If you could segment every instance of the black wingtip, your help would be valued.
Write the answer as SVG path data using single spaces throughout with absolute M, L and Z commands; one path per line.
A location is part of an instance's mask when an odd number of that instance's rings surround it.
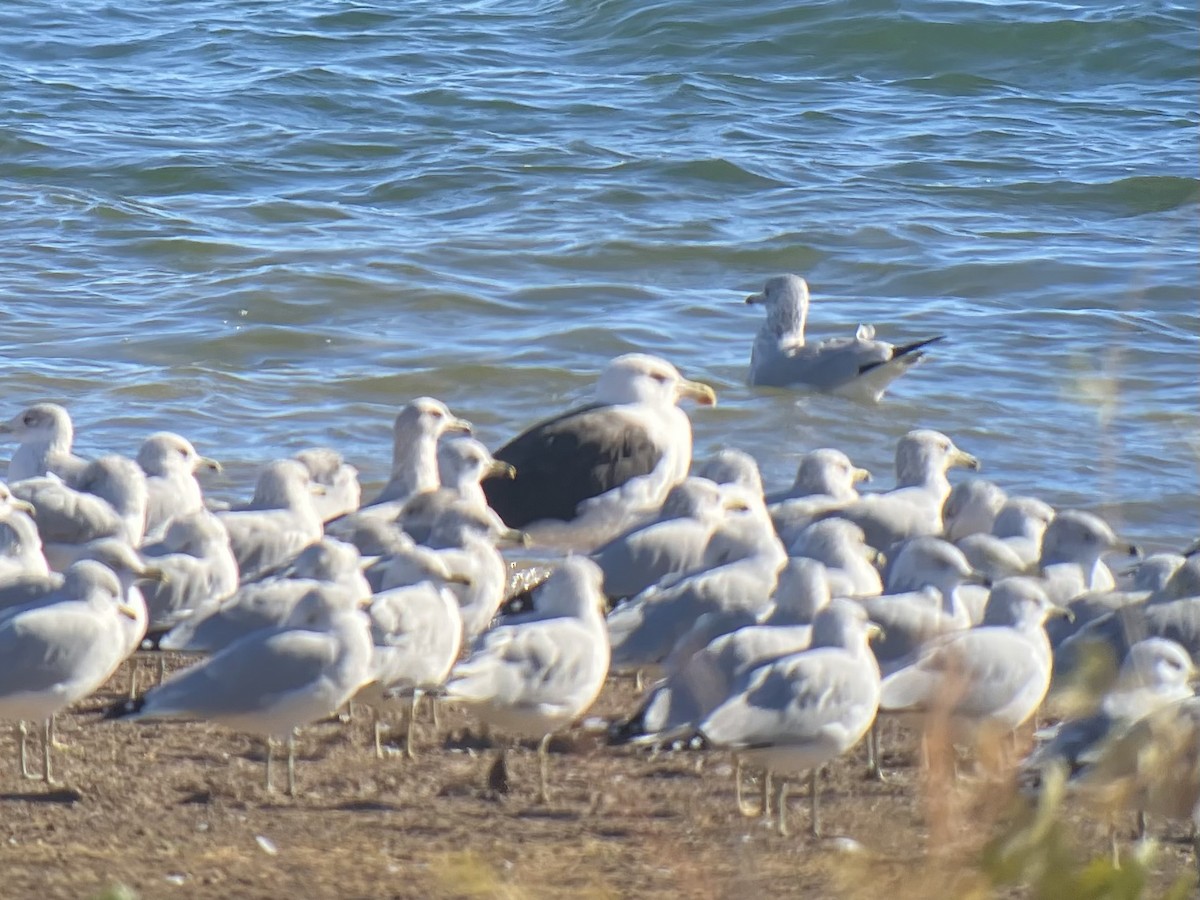
M 626 719 L 610 723 L 607 733 L 607 746 L 619 746 L 624 745 L 646 734 L 645 721 L 645 708 L 643 707 Z
M 144 696 L 136 698 L 120 700 L 108 707 L 102 716 L 103 720 L 112 720 L 119 719 L 134 715 L 141 711 L 146 702 Z
M 893 348 L 892 359 L 894 360 L 911 354 L 927 346 L 945 340 L 946 334 L 933 336 L 929 338 L 903 345 L 898 345 Z

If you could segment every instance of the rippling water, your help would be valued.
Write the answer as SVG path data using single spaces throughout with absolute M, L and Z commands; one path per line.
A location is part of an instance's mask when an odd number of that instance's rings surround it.
M 771 485 L 790 480 L 796 454 L 821 444 L 843 446 L 859 464 L 888 472 L 895 438 L 915 425 L 941 428 L 985 462 L 985 473 L 1012 491 L 1035 492 L 1058 504 L 1100 507 L 1130 536 L 1158 547 L 1200 535 L 1200 353 L 1197 15 L 1194 4 L 1154 2 L 1087 4 L 929 0 L 719 4 L 666 0 L 542 0 L 377 6 L 332 1 L 40 2 L 0 10 L 0 208 L 0 333 L 6 417 L 31 400 L 58 399 L 75 414 L 80 452 L 132 451 L 146 431 L 168 426 L 232 465 L 222 492 L 244 494 L 256 465 L 318 442 L 341 449 L 372 483 L 385 477 L 395 408 L 423 392 L 443 397 L 493 446 L 542 413 L 582 399 L 606 358 L 637 348 L 661 354 L 718 389 L 723 405 L 694 415 L 698 453 L 729 445 L 756 453 Z M 770 273 L 803 272 L 814 289 L 811 334 L 844 333 L 866 320 L 896 342 L 944 332 L 951 337 L 879 407 L 744 386 L 745 368 L 761 311 L 741 303 Z

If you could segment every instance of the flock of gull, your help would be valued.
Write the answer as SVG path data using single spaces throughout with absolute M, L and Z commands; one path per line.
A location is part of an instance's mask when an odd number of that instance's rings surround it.
M 1049 695 L 1073 699 L 1018 764 L 1035 782 L 1052 768 L 1065 774 L 1074 792 L 1113 816 L 1122 809 L 1200 822 L 1200 703 L 1191 689 L 1200 655 L 1200 554 L 1196 548 L 1144 558 L 1092 512 L 1059 509 L 974 476 L 951 486 L 949 469 L 979 470 L 979 461 L 936 430 L 912 430 L 897 442 L 892 490 L 859 493 L 871 476 L 838 449 L 805 452 L 790 488 L 765 493 L 755 459 L 735 449 L 693 461 L 690 419 L 678 402 L 716 403 L 715 392 L 652 355 L 614 358 L 598 376 L 593 403 L 538 423 L 492 454 L 444 404 L 428 397 L 409 401 L 395 417 L 391 476 L 378 495 L 363 503 L 356 470 L 331 449 L 314 449 L 265 465 L 247 502 L 224 509 L 204 497 L 200 480 L 219 466 L 177 433 L 148 435 L 134 456 L 74 456 L 72 421 L 60 405 L 36 403 L 0 427 L 15 447 L 0 494 L 0 720 L 17 723 L 21 771 L 51 782 L 52 717 L 98 690 L 129 658 L 169 650 L 194 655 L 195 661 L 108 709 L 110 719 L 201 719 L 267 738 L 267 787 L 273 785 L 273 742 L 287 742 L 287 790 L 295 793 L 295 731 L 357 701 L 376 715 L 376 751 L 382 753 L 382 720 L 399 706 L 408 723 L 404 749 L 414 753 L 412 724 L 421 699 L 461 705 L 499 736 L 538 741 L 541 799 L 548 797 L 549 739 L 583 721 L 609 677 L 629 673 L 645 686 L 637 705 L 604 725 L 608 742 L 684 752 L 724 749 L 735 755 L 741 809 L 744 765 L 761 773 L 761 811 L 786 832 L 788 781 L 809 779 L 812 834 L 819 833 L 817 771 L 865 740 L 871 772 L 883 778 L 879 723 L 891 716 L 972 749 L 1033 726 Z M 877 399 L 937 338 L 895 348 L 861 326 L 854 338 L 805 343 L 808 287 L 799 276 L 779 276 L 746 301 L 766 306 L 766 321 L 754 346 L 749 380 Z M 41 772 L 29 772 L 26 722 L 43 723 Z

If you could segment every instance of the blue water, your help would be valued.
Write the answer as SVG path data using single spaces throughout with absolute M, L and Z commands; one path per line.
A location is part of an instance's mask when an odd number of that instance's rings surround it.
M 605 359 L 634 348 L 661 354 L 719 391 L 722 406 L 694 414 L 698 453 L 733 445 L 756 454 L 771 486 L 788 481 L 799 451 L 840 445 L 860 464 L 887 473 L 896 437 L 913 426 L 939 427 L 984 461 L 985 473 L 1012 492 L 1034 492 L 1059 505 L 1100 509 L 1130 538 L 1163 547 L 1200 535 L 1200 304 L 1197 295 L 1200 28 L 1195 5 L 944 2 L 693 3 L 679 1 L 367 3 L 135 2 L 22 3 L 0 9 L 0 210 L 0 336 L 6 417 L 34 399 L 63 401 L 76 417 L 80 452 L 132 451 L 145 432 L 168 426 L 230 466 L 214 493 L 241 496 L 264 460 L 318 443 L 340 448 L 374 484 L 385 478 L 394 410 L 416 394 L 442 396 L 494 446 L 538 416 L 584 398 Z M 802 272 L 813 286 L 812 335 L 842 334 L 866 320 L 895 342 L 946 332 L 949 338 L 878 407 L 745 386 L 745 368 L 761 312 L 740 302 L 772 273 Z

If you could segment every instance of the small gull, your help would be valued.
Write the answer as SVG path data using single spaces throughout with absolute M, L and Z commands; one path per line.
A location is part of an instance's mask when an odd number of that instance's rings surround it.
M 705 478 L 719 484 L 735 484 L 761 496 L 764 492 L 761 474 L 757 463 L 751 455 L 743 451 L 732 448 L 726 448 L 693 466 L 691 474 L 696 477 Z
M 372 596 L 367 611 L 372 623 L 372 635 L 375 647 L 372 665 L 372 682 L 359 692 L 358 699 L 377 707 L 383 700 L 406 696 L 411 698 L 405 737 L 405 754 L 413 759 L 413 734 L 419 699 L 424 693 L 441 688 L 458 658 L 463 641 L 463 623 L 456 596 L 448 587 L 449 581 L 467 582 L 465 578 L 453 575 L 436 552 L 426 550 L 421 554 L 425 578 L 417 583 L 384 591 Z M 376 755 L 382 757 L 380 720 L 377 711 L 374 730 Z
M 340 453 L 328 447 L 308 448 L 295 454 L 295 459 L 302 463 L 308 471 L 313 484 L 320 485 L 323 489 L 322 493 L 314 496 L 313 502 L 323 522 L 327 522 L 357 510 L 361 501 L 361 489 L 358 470 L 352 465 L 346 463 Z
M 607 620 L 612 648 L 612 664 L 615 671 L 640 671 L 660 666 L 679 639 L 692 632 L 692 641 L 699 638 L 693 629 L 699 624 L 708 631 L 707 640 L 757 619 L 766 609 L 787 556 L 772 528 L 762 499 L 729 485 L 723 491 L 733 492 L 742 502 L 731 506 L 706 547 L 702 570 L 674 581 L 653 586 L 612 611 Z
M 1005 624 L 991 624 L 938 637 L 921 648 L 913 662 L 890 673 L 882 682 L 880 712 L 920 714 L 926 717 L 926 728 L 944 718 L 955 741 L 1003 738 L 1030 719 L 1043 701 L 1051 681 L 1051 649 L 1043 627 L 1046 617 L 1064 612 L 1053 605 L 1034 579 L 1013 578 L 997 584 L 992 593 L 1009 595 L 992 601 L 1006 608 L 1011 619 Z
M 161 649 L 194 652 L 217 652 L 248 634 L 261 629 L 281 626 L 287 621 L 300 601 L 314 591 L 330 588 L 364 600 L 371 595 L 370 587 L 361 571 L 359 554 L 352 545 L 326 537 L 307 547 L 279 574 L 254 582 L 245 583 L 216 606 L 209 605 L 177 625 L 159 641 Z
M 135 701 L 120 703 L 109 710 L 107 717 L 132 719 L 178 718 L 210 720 L 231 728 L 267 738 L 266 787 L 272 789 L 272 739 L 286 739 L 288 750 L 288 794 L 295 797 L 294 749 L 296 728 L 332 715 L 369 680 L 372 651 L 369 620 L 357 607 L 361 598 L 342 588 L 336 591 L 311 591 L 296 606 L 285 625 L 253 631 L 202 662 L 175 673 Z
M 1028 569 L 1035 566 L 1040 558 L 1044 533 L 1055 515 L 1054 509 L 1048 504 L 1034 497 L 1010 497 L 998 513 L 991 531 L 992 535 L 1005 543 L 1021 560 Z
M 116 537 L 138 547 L 144 535 L 148 497 L 145 473 L 132 460 L 116 455 L 108 455 L 87 464 L 75 478 L 75 487 L 69 486 L 54 476 L 43 476 L 11 484 L 13 493 L 31 503 L 36 509 L 36 519 L 47 560 L 53 568 L 62 569 L 79 556 L 83 544 L 101 538 Z
M 420 492 L 434 489 L 439 486 L 436 450 L 439 438 L 446 433 L 471 434 L 471 424 L 454 416 L 443 402 L 429 397 L 420 397 L 408 403 L 397 415 L 393 427 L 393 458 L 390 478 L 380 493 L 368 506 L 395 501 L 403 501 Z
M 950 467 L 960 466 L 979 470 L 979 461 L 973 456 L 957 448 L 949 438 L 937 431 L 918 429 L 905 434 L 897 444 L 895 462 L 897 485 L 893 490 L 885 493 L 864 495 L 861 499 L 829 515 L 847 519 L 863 528 L 868 543 L 884 552 L 895 543 L 906 538 L 927 535 L 939 535 L 943 532 L 942 508 L 951 489 L 946 473 Z
M 997 515 L 1007 501 L 1007 494 L 996 483 L 980 478 L 969 478 L 953 486 L 943 505 L 942 515 L 944 526 L 944 537 L 954 543 L 970 535 L 991 532 Z
M 149 633 L 161 634 L 185 619 L 217 604 L 235 591 L 239 583 L 239 569 L 231 547 L 227 529 L 214 514 L 203 509 L 172 519 L 161 541 L 143 546 L 143 553 L 166 574 L 165 580 L 144 589 L 149 613 Z
M 6 480 L 12 482 L 52 474 L 72 484 L 87 464 L 87 460 L 72 454 L 74 428 L 67 410 L 54 403 L 40 403 L 27 408 L 6 423 L 0 423 L 0 434 L 11 434 L 20 442 L 9 463 Z
M 710 746 L 731 749 L 748 763 L 780 776 L 776 801 L 777 825 L 781 834 L 787 834 L 786 779 L 808 773 L 811 811 L 810 833 L 820 837 L 818 809 L 817 772 L 820 767 L 851 749 L 865 734 L 876 717 L 880 696 L 880 673 L 867 644 L 875 628 L 868 620 L 865 611 L 852 601 L 836 599 L 815 619 L 810 648 L 757 667 L 741 689 L 708 715 L 698 729 Z
M 802 455 L 792 486 L 784 491 L 768 495 L 767 499 L 772 519 L 782 541 L 788 545 L 818 516 L 844 507 L 859 499 L 856 483 L 871 480 L 871 473 L 866 469 L 855 467 L 843 452 L 829 448 L 820 448 Z
M 31 516 L 34 511 L 33 505 L 11 495 L 6 485 L 0 482 L 0 586 L 29 575 L 46 576 L 50 571 L 42 549 L 42 543 L 36 524 Z
M 1107 591 L 1115 588 L 1115 581 L 1111 572 L 1103 560 L 1105 554 L 1118 550 L 1131 556 L 1140 556 L 1140 551 L 1134 546 L 1120 541 L 1107 523 L 1094 514 L 1076 510 L 1067 510 L 1057 514 L 1045 531 L 1039 565 L 1045 588 L 1052 601 L 1061 606 L 1087 591 Z
M 877 564 L 883 560 L 880 552 L 866 543 L 864 532 L 858 525 L 843 519 L 833 518 L 815 522 L 802 531 L 789 546 L 789 555 L 810 558 L 821 562 L 826 568 L 834 596 L 863 597 L 874 596 L 883 592 L 883 585 Z
M 493 454 L 517 468 L 514 480 L 493 480 L 483 486 L 490 505 L 510 527 L 523 528 L 545 522 L 542 538 L 577 538 L 588 532 L 593 546 L 628 527 L 636 519 L 658 510 L 671 487 L 685 479 L 692 460 L 692 430 L 688 415 L 676 405 L 685 396 L 705 406 L 717 401 L 710 386 L 683 379 L 674 366 L 664 360 L 643 354 L 628 354 L 613 359 L 598 378 L 594 403 L 535 424 Z M 574 529 L 561 529 L 561 525 L 581 519 Z
M 816 616 L 831 600 L 823 565 L 810 559 L 790 559 L 780 575 L 772 609 L 760 624 L 748 625 L 716 638 L 697 651 L 678 661 L 667 660 L 665 677 L 651 688 L 639 710 L 627 720 L 614 726 L 610 733 L 613 742 L 660 743 L 683 736 L 728 698 L 751 671 L 766 662 L 808 648 L 811 639 L 812 623 Z
M 255 492 L 257 508 L 222 512 L 217 514 L 226 527 L 243 582 L 255 580 L 289 562 L 305 547 L 323 535 L 322 521 L 313 502 L 314 486 L 304 465 L 296 460 L 278 460 L 269 464 L 259 476 Z
M 615 538 L 597 550 L 592 556 L 604 574 L 604 589 L 608 598 L 619 599 L 634 596 L 669 576 L 680 576 L 696 570 L 701 566 L 708 543 L 730 504 L 739 501 L 706 478 L 690 477 L 671 490 L 657 519 Z
M 469 656 L 454 669 L 445 691 L 447 698 L 467 705 L 480 720 L 507 733 L 539 738 L 540 800 L 548 802 L 548 749 L 551 736 L 572 724 L 590 708 L 603 686 L 609 667 L 609 648 L 604 620 L 600 570 L 588 559 L 576 556 L 567 557 L 535 594 L 535 612 L 512 624 L 502 624 L 483 634 Z
M 103 564 L 84 559 L 69 567 L 62 587 L 38 603 L 8 611 L 0 617 L 0 719 L 19 722 L 22 772 L 26 771 L 24 720 L 44 720 L 44 781 L 52 784 L 50 718 L 102 686 L 125 658 L 126 637 L 122 618 L 134 618 L 136 614 L 121 603 L 122 588 L 116 575 Z
M 509 464 L 495 459 L 483 444 L 471 437 L 454 437 L 442 441 L 437 448 L 438 472 L 441 486 L 415 494 L 405 502 L 396 521 L 398 525 L 418 543 L 425 543 L 442 515 L 453 505 L 459 504 L 474 508 L 495 519 L 491 531 L 498 535 L 510 532 L 502 520 L 489 509 L 481 484 L 487 478 L 515 478 L 515 469 Z
M 138 450 L 136 461 L 145 474 L 148 496 L 145 532 L 145 542 L 158 541 L 172 518 L 197 512 L 204 507 L 203 493 L 196 476 L 201 468 L 217 473 L 223 471 L 220 463 L 198 454 L 191 442 L 179 435 L 169 432 L 157 432 L 146 438 Z
M 797 386 L 878 402 L 892 382 L 924 357 L 921 349 L 945 337 L 940 335 L 899 346 L 875 339 L 874 326 L 860 325 L 853 338 L 830 338 L 812 344 L 806 343 L 805 330 L 809 304 L 808 282 L 796 275 L 780 275 L 768 279 L 762 292 L 746 297 L 746 303 L 764 305 L 767 316 L 754 342 L 750 362 L 749 383 L 754 386 Z

